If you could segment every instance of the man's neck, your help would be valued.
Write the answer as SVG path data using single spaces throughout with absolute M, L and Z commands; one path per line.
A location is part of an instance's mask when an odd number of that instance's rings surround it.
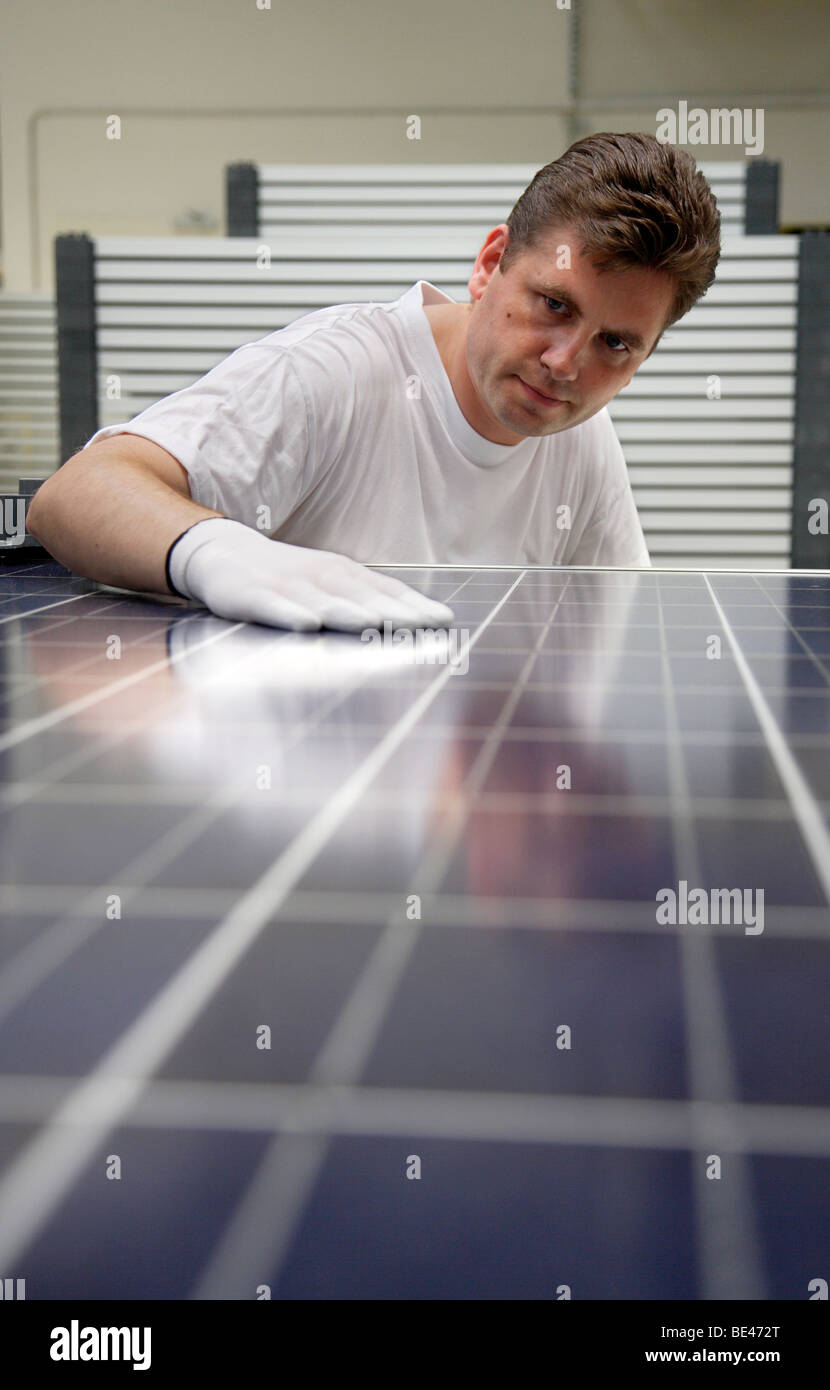
M 466 352 L 467 327 L 473 304 L 448 303 L 435 305 L 424 305 L 423 310 L 428 319 L 439 354 L 459 408 L 470 426 L 488 441 L 513 446 L 523 438 L 504 431 L 494 419 L 491 423 L 486 423 L 467 367 Z
M 454 367 L 459 351 L 463 353 L 467 319 L 472 306 L 458 303 L 423 305 L 424 312 L 429 322 L 437 348 L 446 372 L 452 383 L 454 374 Z

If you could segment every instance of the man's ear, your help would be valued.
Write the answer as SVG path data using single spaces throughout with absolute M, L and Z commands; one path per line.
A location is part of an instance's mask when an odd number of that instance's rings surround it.
M 497 268 L 500 274 L 504 273 L 502 269 L 502 263 L 509 247 L 510 239 L 510 230 L 508 224 L 503 224 L 504 238 L 501 254 Z
M 468 283 L 468 288 L 474 300 L 480 297 L 490 279 L 500 268 L 500 263 L 509 235 L 508 224 L 500 224 L 489 232 L 479 251 L 472 274 Z M 479 294 L 475 293 L 478 288 Z

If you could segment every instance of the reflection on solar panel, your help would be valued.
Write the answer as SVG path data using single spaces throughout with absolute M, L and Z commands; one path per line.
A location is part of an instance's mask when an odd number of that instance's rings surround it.
M 293 634 L 225 622 L 187 605 L 102 589 L 48 562 L 0 573 L 2 955 L 0 961 L 0 1277 L 25 1279 L 28 1299 L 505 1298 L 804 1300 L 830 1263 L 830 1130 L 826 1006 L 830 983 L 830 575 L 436 568 L 393 571 L 456 610 L 452 642 Z

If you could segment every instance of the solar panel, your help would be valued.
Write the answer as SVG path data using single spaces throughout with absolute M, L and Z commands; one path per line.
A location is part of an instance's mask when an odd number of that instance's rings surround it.
M 25 1280 L 27 1299 L 803 1299 L 830 1264 L 830 1080 L 826 1063 L 830 933 L 830 574 L 430 567 L 387 570 L 455 608 L 452 634 L 296 634 L 226 622 L 188 604 L 103 588 L 46 562 L 0 571 L 2 951 L 0 955 L 0 1278 Z

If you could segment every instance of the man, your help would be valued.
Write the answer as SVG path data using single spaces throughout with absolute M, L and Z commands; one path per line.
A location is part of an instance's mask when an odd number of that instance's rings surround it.
M 449 622 L 451 611 L 365 565 L 407 563 L 649 565 L 619 442 L 605 408 L 655 348 L 663 331 L 691 308 L 713 281 L 719 254 L 719 217 L 710 188 L 688 155 L 645 134 L 598 134 L 578 142 L 535 176 L 506 221 L 489 233 L 474 264 L 468 305 L 457 303 L 422 281 L 393 303 L 349 304 L 319 311 L 233 353 L 197 383 L 152 406 L 130 421 L 103 429 L 38 490 L 29 512 L 29 528 L 61 563 L 102 583 L 196 598 L 221 617 L 300 629 L 432 625 Z

